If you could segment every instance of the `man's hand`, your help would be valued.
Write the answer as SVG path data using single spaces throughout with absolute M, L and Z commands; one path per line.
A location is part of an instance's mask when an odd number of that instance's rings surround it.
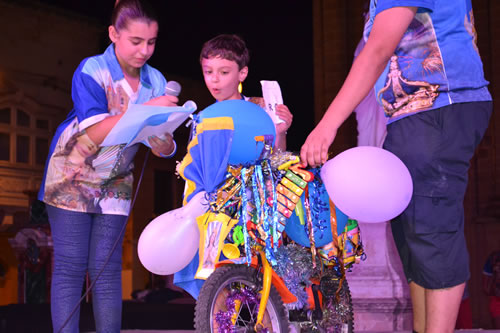
M 328 157 L 328 150 L 334 139 L 336 135 L 337 131 L 336 129 L 331 127 L 325 126 L 323 122 L 320 122 L 312 132 L 310 133 L 301 149 L 300 155 L 302 167 L 306 167 L 308 165 L 312 167 L 319 166 L 327 161 Z

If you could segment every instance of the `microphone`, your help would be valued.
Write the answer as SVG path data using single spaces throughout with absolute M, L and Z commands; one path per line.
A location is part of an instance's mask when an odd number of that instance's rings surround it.
M 172 96 L 179 96 L 179 95 L 181 91 L 181 86 L 178 82 L 174 81 L 168 81 L 165 88 L 165 95 Z
M 181 85 L 176 81 L 170 80 L 172 81 L 168 81 L 165 87 L 165 95 L 170 96 L 179 96 L 179 95 L 181 91 Z M 163 140 L 165 139 L 165 135 L 163 134 L 157 136 Z

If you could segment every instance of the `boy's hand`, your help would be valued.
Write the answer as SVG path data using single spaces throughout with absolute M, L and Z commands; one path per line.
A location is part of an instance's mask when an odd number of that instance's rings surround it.
M 164 96 L 160 96 L 152 99 L 145 103 L 144 102 L 145 105 L 160 106 L 167 106 L 165 107 L 172 106 L 177 106 L 178 100 L 177 96 L 165 95 Z
M 276 106 L 276 114 L 283 122 L 280 123 L 276 125 L 277 135 L 282 134 L 286 134 L 286 132 L 291 125 L 293 120 L 293 116 L 286 105 L 282 104 Z
M 175 147 L 175 144 L 172 135 L 168 133 L 165 133 L 162 139 L 156 136 L 152 136 L 148 138 L 148 141 L 151 146 L 152 153 L 159 157 L 163 157 L 171 155 L 174 151 Z

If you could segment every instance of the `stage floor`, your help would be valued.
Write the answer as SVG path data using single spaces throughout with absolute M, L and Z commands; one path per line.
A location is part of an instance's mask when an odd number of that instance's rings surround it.
M 461 329 L 459 330 L 455 330 L 456 333 L 500 333 L 500 330 L 495 330 L 489 329 L 491 330 L 481 329 Z M 381 333 L 383 332 L 373 331 L 354 331 L 357 333 Z M 412 331 L 394 331 L 396 332 L 391 332 L 394 333 L 412 333 Z M 387 330 L 386 333 L 388 333 Z
M 121 333 L 193 333 L 196 331 L 192 330 L 122 330 Z M 472 330 L 466 329 L 468 330 L 457 330 L 454 332 L 459 333 L 500 333 L 500 330 L 492 330 L 474 329 L 470 329 Z M 355 331 L 358 333 L 389 333 L 389 332 L 367 331 Z M 393 333 L 413 333 L 410 331 L 397 331 L 395 332 L 390 332 Z M 90 333 L 96 333 L 94 332 L 87 332 Z
M 121 333 L 193 333 L 196 331 L 192 330 L 122 330 Z M 475 329 L 471 330 L 457 330 L 454 332 L 461 333 L 496 333 L 500 332 L 500 330 L 490 330 Z M 387 332 L 363 331 L 358 331 L 356 332 L 363 333 L 389 333 Z M 411 331 L 398 331 L 396 332 L 391 332 L 394 333 L 411 333 Z
M 124 302 L 123 309 L 122 333 L 191 333 L 195 332 L 193 327 L 194 307 L 194 301 L 189 299 L 180 299 L 164 304 L 152 304 L 132 302 Z M 51 332 L 50 304 L 21 305 L 17 305 L 0 306 L 0 333 L 30 333 Z M 81 332 L 95 333 L 95 328 L 93 324 L 93 315 L 89 304 L 82 304 L 80 320 L 80 326 Z M 457 330 L 456 333 L 500 333 L 500 330 L 493 330 L 474 329 L 470 330 Z M 356 333 L 387 333 L 389 332 L 361 331 L 356 331 Z M 411 333 L 411 331 L 400 331 L 392 333 Z

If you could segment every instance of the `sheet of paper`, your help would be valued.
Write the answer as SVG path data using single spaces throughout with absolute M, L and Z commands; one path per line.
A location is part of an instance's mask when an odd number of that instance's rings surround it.
M 159 137 L 166 133 L 173 133 L 197 108 L 196 104 L 192 101 L 187 101 L 183 106 L 171 107 L 153 106 L 137 104 L 131 104 L 123 116 L 108 134 L 100 146 L 108 146 L 122 144 L 132 145 L 139 142 L 149 146 L 148 137 L 155 135 Z
M 284 122 L 283 120 L 279 118 L 276 114 L 276 106 L 279 104 L 283 104 L 283 101 L 280 87 L 277 81 L 270 81 L 262 80 L 261 83 L 263 96 L 265 103 L 265 108 L 266 112 L 270 115 L 274 123 L 277 124 Z

